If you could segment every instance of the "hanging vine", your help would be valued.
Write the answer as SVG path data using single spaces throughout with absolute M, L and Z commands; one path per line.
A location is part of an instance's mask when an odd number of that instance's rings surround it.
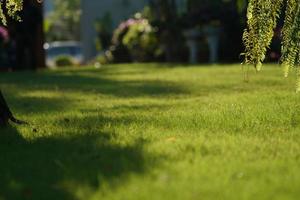
M 300 62 L 300 0 L 249 0 L 247 12 L 247 23 L 248 25 L 244 32 L 243 39 L 245 47 L 245 53 L 243 54 L 245 57 L 245 64 L 253 64 L 258 72 L 260 71 L 267 51 L 271 43 L 277 23 L 278 18 L 285 7 L 285 15 L 284 24 L 282 32 L 282 56 L 280 61 L 284 69 L 284 76 L 288 77 L 290 68 L 296 68 L 297 74 L 297 81 L 296 88 L 297 92 L 300 92 L 300 70 L 299 66 Z

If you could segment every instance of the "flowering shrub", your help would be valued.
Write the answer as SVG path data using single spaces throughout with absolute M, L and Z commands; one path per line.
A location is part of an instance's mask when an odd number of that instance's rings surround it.
M 7 67 L 9 62 L 9 57 L 8 50 L 10 50 L 9 47 L 9 42 L 10 38 L 9 37 L 9 33 L 6 27 L 0 26 L 0 68 L 5 67 Z
M 156 31 L 154 27 L 152 27 L 148 20 L 140 17 L 135 17 L 121 23 L 119 26 L 114 32 L 112 41 L 113 45 L 113 50 L 118 51 L 119 50 L 127 51 L 129 55 L 133 61 L 141 61 L 139 62 L 147 61 L 153 58 L 158 48 L 158 40 L 156 35 Z M 140 15 L 135 15 L 138 16 Z M 115 57 L 115 53 L 114 54 Z
M 9 40 L 9 34 L 7 28 L 6 28 L 2 26 L 0 26 L 0 38 L 1 42 L 8 42 Z

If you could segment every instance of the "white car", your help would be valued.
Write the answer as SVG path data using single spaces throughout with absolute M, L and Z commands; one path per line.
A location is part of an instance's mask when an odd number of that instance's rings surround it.
M 80 43 L 75 41 L 64 41 L 60 42 L 57 41 L 57 42 L 46 43 L 45 42 L 44 47 L 46 54 L 46 65 L 49 67 L 55 67 L 56 65 L 55 63 L 57 58 L 61 56 L 66 56 L 70 57 L 72 61 L 75 65 L 79 65 L 83 63 L 83 59 L 82 48 Z

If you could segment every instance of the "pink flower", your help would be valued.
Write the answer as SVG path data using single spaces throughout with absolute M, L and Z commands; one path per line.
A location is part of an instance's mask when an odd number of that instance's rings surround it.
M 122 31 L 123 30 L 135 24 L 141 24 L 147 22 L 147 20 L 143 19 L 135 19 L 131 18 L 123 22 L 119 25 L 118 29 Z
M 9 35 L 8 31 L 5 27 L 1 26 L 0 27 L 0 37 L 2 37 L 5 42 L 8 42 L 9 40 Z

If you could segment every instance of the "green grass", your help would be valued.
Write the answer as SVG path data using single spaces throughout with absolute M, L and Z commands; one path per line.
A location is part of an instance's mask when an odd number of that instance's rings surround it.
M 55 71 L 10 73 L 0 75 L 0 83 L 7 99 L 17 117 L 31 122 L 30 126 L 11 127 L 0 132 L 0 200 L 26 199 L 49 200 L 67 199 L 94 200 L 149 200 L 158 199 L 165 200 L 226 199 L 230 200 L 259 199 L 300 199 L 300 95 L 294 93 L 294 78 L 284 79 L 280 68 L 268 65 L 261 73 L 256 74 L 251 70 L 249 83 L 244 82 L 241 67 L 237 65 L 227 66 L 176 66 L 156 64 L 135 64 L 107 66 L 97 70 L 92 68 L 78 69 L 63 69 Z

